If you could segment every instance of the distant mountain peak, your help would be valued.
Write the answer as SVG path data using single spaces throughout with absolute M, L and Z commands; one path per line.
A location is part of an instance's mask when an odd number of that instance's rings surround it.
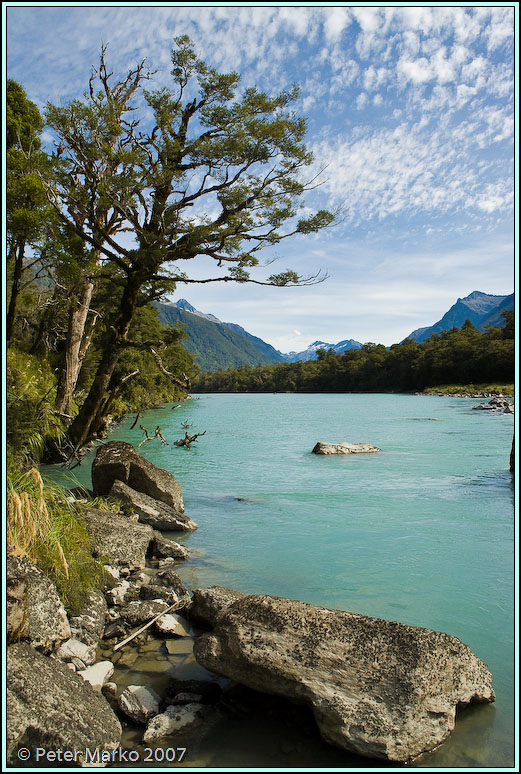
M 215 316 L 211 314 L 207 314 L 199 311 L 189 302 L 185 299 L 180 299 L 173 304 L 183 310 L 191 313 L 215 323 L 221 323 L 221 320 Z

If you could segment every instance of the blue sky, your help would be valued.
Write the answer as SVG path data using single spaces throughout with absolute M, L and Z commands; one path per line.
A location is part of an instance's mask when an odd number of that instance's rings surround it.
M 308 119 L 307 145 L 315 155 L 315 171 L 321 171 L 322 185 L 307 198 L 306 207 L 343 207 L 342 223 L 324 233 L 285 241 L 266 258 L 277 258 L 275 266 L 258 270 L 257 277 L 291 268 L 303 274 L 326 270 L 330 279 L 313 287 L 283 289 L 245 285 L 180 286 L 175 298 L 184 297 L 199 309 L 238 324 L 284 351 L 305 349 L 315 338 L 332 343 L 347 338 L 393 344 L 416 328 L 436 322 L 455 301 L 475 290 L 502 295 L 514 290 L 514 5 L 430 6 L 261 6 L 117 5 L 6 6 L 7 75 L 23 84 L 29 97 L 43 108 L 48 100 L 60 104 L 82 96 L 102 41 L 107 44 L 110 67 L 121 74 L 145 56 L 155 74 L 155 85 L 168 85 L 172 39 L 188 33 L 201 57 L 222 71 L 240 71 L 244 87 L 255 84 L 271 94 L 297 83 L 302 91 L 296 109 Z M 203 258 L 192 266 L 194 277 L 215 276 L 215 269 Z

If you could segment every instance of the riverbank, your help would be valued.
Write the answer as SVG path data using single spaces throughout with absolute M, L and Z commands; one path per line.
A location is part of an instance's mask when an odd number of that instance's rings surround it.
M 468 385 L 444 385 L 428 388 L 416 394 L 421 395 L 428 395 L 473 398 L 509 397 L 513 398 L 515 394 L 515 384 L 476 385 L 470 384 Z

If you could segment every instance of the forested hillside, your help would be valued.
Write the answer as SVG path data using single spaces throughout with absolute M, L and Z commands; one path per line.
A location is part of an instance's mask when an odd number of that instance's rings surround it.
M 505 327 L 479 331 L 468 321 L 461 327 L 433 335 L 422 344 L 409 339 L 388 349 L 382 345 L 370 343 L 364 344 L 361 349 L 351 349 L 340 355 L 331 351 L 319 350 L 318 360 L 253 368 L 242 367 L 238 369 L 202 374 L 193 386 L 198 392 L 366 392 L 415 391 L 446 384 L 514 383 L 514 314 L 510 311 L 505 313 L 506 323 Z

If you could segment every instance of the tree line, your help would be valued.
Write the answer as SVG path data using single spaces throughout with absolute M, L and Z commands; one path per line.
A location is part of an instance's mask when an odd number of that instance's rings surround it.
M 194 390 L 201 392 L 399 392 L 420 391 L 430 387 L 449 384 L 481 384 L 488 383 L 511 384 L 514 380 L 514 312 L 503 312 L 506 325 L 500 328 L 491 328 L 484 332 L 477 330 L 468 319 L 462 327 L 434 334 L 422 344 L 409 338 L 388 348 L 380 344 L 366 343 L 359 349 L 354 349 L 338 354 L 331 350 L 318 350 L 316 360 L 223 370 L 201 374 L 194 384 Z
M 181 284 L 219 282 L 254 283 L 279 286 L 309 284 L 321 280 L 319 275 L 305 277 L 291 270 L 256 280 L 249 273 L 258 263 L 258 252 L 289 237 L 317 232 L 335 222 L 335 215 L 322 209 L 302 219 L 296 215 L 304 194 L 315 185 L 304 173 L 314 160 L 304 145 L 305 121 L 292 110 L 299 91 L 294 88 L 273 96 L 241 85 L 238 73 L 220 73 L 198 58 L 186 35 L 174 41 L 170 88 L 152 89 L 153 74 L 144 60 L 119 77 L 111 71 L 106 47 L 102 47 L 97 66 L 92 69 L 84 96 L 65 105 L 47 104 L 42 116 L 21 85 L 10 79 L 7 84 L 7 334 L 8 440 L 12 448 L 66 458 L 103 432 L 110 415 L 184 397 L 198 371 L 192 356 L 183 349 L 181 329 L 162 326 L 153 305 Z M 203 256 L 213 260 L 216 275 L 201 278 L 200 273 L 189 274 L 190 262 Z M 54 137 L 52 147 L 43 147 L 42 130 Z

